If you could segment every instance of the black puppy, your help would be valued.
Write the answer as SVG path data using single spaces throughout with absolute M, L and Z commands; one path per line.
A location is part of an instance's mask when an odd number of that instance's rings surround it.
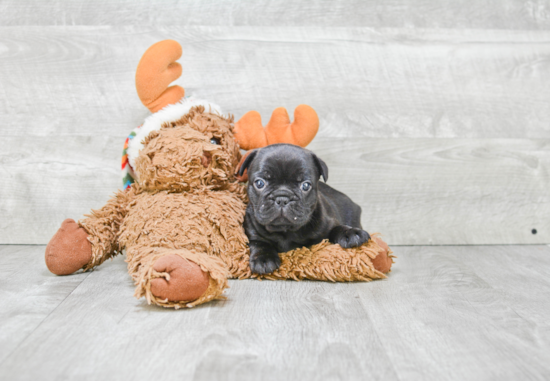
M 250 265 L 252 272 L 260 274 L 271 273 L 280 266 L 279 252 L 284 252 L 300 247 L 316 244 L 327 238 L 333 243 L 337 243 L 344 248 L 356 247 L 369 240 L 371 236 L 362 229 L 360 221 L 361 208 L 344 194 L 319 181 L 321 175 L 326 183 L 328 176 L 328 169 L 325 163 L 310 151 L 290 144 L 274 144 L 251 152 L 237 172 L 241 176 L 246 168 L 248 172 L 248 192 L 249 202 L 246 212 L 244 224 L 245 231 L 249 239 L 250 255 Z

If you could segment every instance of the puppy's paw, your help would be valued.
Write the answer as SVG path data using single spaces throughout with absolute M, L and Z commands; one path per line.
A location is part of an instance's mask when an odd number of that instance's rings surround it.
M 351 227 L 346 225 L 342 225 L 334 228 L 330 234 L 330 241 L 338 244 L 343 248 L 350 248 L 357 247 L 368 241 L 372 237 L 370 237 L 369 233 L 361 229 Z
M 271 273 L 279 268 L 281 262 L 280 258 L 278 254 L 275 250 L 263 250 L 261 251 L 256 251 L 250 258 L 250 267 L 252 272 L 258 274 L 266 274 Z

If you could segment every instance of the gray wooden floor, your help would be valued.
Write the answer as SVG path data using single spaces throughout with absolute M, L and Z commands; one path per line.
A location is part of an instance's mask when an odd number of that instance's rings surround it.
M 388 280 L 370 283 L 338 284 L 311 282 L 232 281 L 227 299 L 190 310 L 167 310 L 150 306 L 132 297 L 133 287 L 121 256 L 92 272 L 64 277 L 51 276 L 43 262 L 44 246 L 0 246 L 0 378 L 8 380 L 111 379 L 187 379 L 202 380 L 311 379 L 336 380 L 373 379 L 401 380 L 546 379 L 550 378 L 550 302 L 550 247 L 546 245 L 531 246 L 437 246 L 395 247 L 398 260 Z

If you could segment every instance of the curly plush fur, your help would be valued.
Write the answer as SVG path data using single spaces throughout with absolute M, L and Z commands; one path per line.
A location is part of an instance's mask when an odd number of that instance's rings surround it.
M 144 146 L 136 160 L 135 170 L 139 179 L 129 190 L 116 193 L 102 209 L 95 210 L 79 223 L 91 245 L 88 264 L 78 265 L 72 271 L 81 268 L 85 271 L 99 265 L 109 258 L 126 250 L 128 270 L 136 285 L 135 297 L 145 296 L 148 302 L 165 307 L 190 307 L 221 297 L 227 286 L 227 278 L 252 278 L 249 266 L 249 255 L 243 223 L 247 200 L 244 184 L 238 182 L 233 173 L 241 157 L 233 135 L 233 118 L 206 111 L 203 106 L 193 108 L 177 121 L 165 123 L 160 130 L 151 132 L 143 141 Z M 282 265 L 277 271 L 263 277 L 269 279 L 309 279 L 333 281 L 363 281 L 384 278 L 392 263 L 391 251 L 379 245 L 382 241 L 375 239 L 358 248 L 345 249 L 327 242 L 281 254 Z M 56 235 L 46 249 L 46 262 L 53 273 L 70 273 L 69 258 L 64 252 L 73 249 Z M 184 285 L 191 291 L 169 289 L 176 283 L 174 267 L 190 265 L 188 274 L 195 274 L 196 283 Z M 158 266 L 162 258 L 173 266 Z M 216 138 L 219 144 L 212 144 L 211 138 Z

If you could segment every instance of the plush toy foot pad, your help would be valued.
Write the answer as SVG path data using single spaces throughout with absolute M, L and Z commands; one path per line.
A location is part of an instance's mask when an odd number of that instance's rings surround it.
M 388 245 L 379 237 L 372 237 L 381 249 L 376 257 L 372 261 L 374 268 L 379 271 L 383 273 L 388 273 L 391 269 L 393 261 L 389 255 L 390 250 Z
M 155 297 L 173 302 L 184 301 L 194 301 L 201 297 L 206 291 L 209 285 L 210 278 L 208 274 L 201 269 L 199 265 L 185 259 L 178 255 L 172 254 L 160 258 L 154 263 L 153 268 L 157 273 L 165 273 L 169 276 L 151 279 L 151 292 Z
M 46 265 L 51 272 L 57 275 L 66 275 L 71 274 L 80 269 L 90 262 L 92 255 L 92 246 L 88 239 L 88 233 L 72 219 L 66 219 L 47 245 L 45 255 Z

